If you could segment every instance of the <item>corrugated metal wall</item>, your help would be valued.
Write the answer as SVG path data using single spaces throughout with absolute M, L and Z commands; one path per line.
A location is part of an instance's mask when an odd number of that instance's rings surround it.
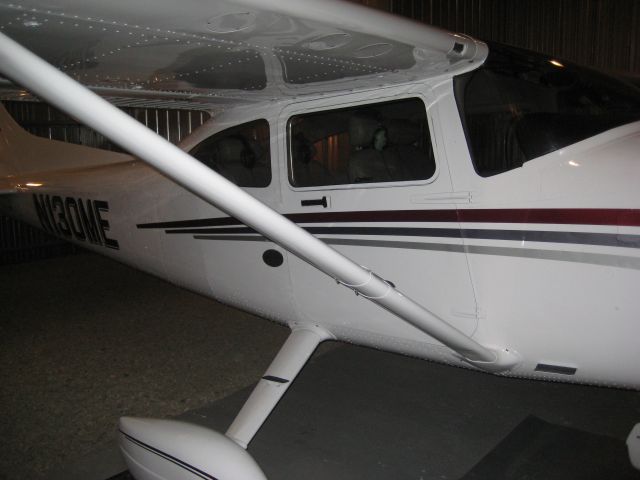
M 114 151 L 121 151 L 120 148 L 93 130 L 77 122 L 66 115 L 44 103 L 12 101 L 3 103 L 16 121 L 32 134 L 46 138 L 58 140 Z M 8 217 L 0 216 L 0 265 L 46 258 L 74 252 L 78 250 L 74 245 L 51 236 L 37 229 Z M 161 109 L 157 108 L 123 107 L 121 109 L 171 142 L 176 144 L 209 118 L 209 114 L 201 111 Z
M 78 249 L 73 245 L 67 242 L 60 240 L 26 224 L 5 216 L 0 216 L 0 265 L 11 264 L 53 257 L 76 252 Z
M 19 101 L 7 101 L 3 103 L 6 109 L 21 126 L 31 133 L 45 138 L 59 140 L 108 150 L 121 151 L 119 147 L 113 144 L 102 135 L 74 120 L 58 110 L 44 103 Z M 176 144 L 211 117 L 204 111 L 192 110 L 175 110 L 155 108 L 127 107 L 121 107 L 120 109 L 168 140 Z

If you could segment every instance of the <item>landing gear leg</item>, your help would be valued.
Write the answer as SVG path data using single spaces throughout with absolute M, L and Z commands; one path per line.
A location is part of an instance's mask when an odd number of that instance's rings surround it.
M 225 434 L 239 445 L 245 448 L 269 415 L 319 344 L 331 336 L 322 330 L 305 328 L 292 331 L 285 343 L 251 394 L 232 424 Z

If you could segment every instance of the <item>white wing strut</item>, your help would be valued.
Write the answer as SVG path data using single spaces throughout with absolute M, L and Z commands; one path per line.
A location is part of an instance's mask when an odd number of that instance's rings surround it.
M 7 76 L 47 101 L 96 130 L 206 201 L 228 213 L 295 255 L 308 262 L 323 272 L 411 324 L 455 351 L 471 364 L 490 371 L 503 371 L 512 368 L 518 361 L 518 356 L 506 348 L 498 349 L 487 348 L 467 336 L 425 308 L 404 295 L 375 274 L 352 261 L 251 196 L 180 149 L 167 141 L 3 34 L 0 34 L 0 70 Z

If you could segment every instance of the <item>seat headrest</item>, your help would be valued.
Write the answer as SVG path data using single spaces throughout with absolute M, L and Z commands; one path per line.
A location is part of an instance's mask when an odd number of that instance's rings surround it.
M 238 163 L 242 163 L 242 157 L 245 146 L 240 139 L 232 137 L 228 137 L 219 140 L 217 143 L 217 149 L 218 161 L 225 164 Z
M 246 168 L 253 168 L 259 156 L 259 146 L 253 142 L 247 140 L 237 136 L 232 136 L 221 139 L 217 142 L 216 161 L 221 164 L 241 164 Z
M 293 160 L 305 164 L 309 164 L 315 155 L 316 154 L 316 150 L 313 144 L 305 137 L 303 133 L 299 132 L 293 137 L 292 152 Z
M 374 117 L 358 114 L 354 114 L 349 120 L 349 127 L 350 143 L 352 147 L 366 147 L 371 145 L 373 139 L 373 135 L 380 126 L 378 121 Z
M 387 131 L 389 143 L 393 145 L 411 145 L 419 141 L 420 131 L 420 127 L 412 122 L 404 120 L 394 120 L 387 123 Z

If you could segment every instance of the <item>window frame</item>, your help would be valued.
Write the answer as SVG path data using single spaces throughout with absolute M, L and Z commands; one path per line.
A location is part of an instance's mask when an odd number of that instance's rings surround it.
M 373 102 L 370 94 L 364 99 L 348 102 L 337 103 L 335 97 L 327 103 L 309 108 L 307 101 L 295 104 L 284 110 L 284 137 L 286 156 L 284 174 L 288 188 L 294 192 L 301 192 L 339 190 L 368 189 L 407 187 L 427 185 L 435 182 L 440 175 L 439 145 L 436 141 L 436 133 L 435 124 L 431 110 L 436 100 L 428 103 L 422 93 L 414 91 L 408 94 L 385 97 L 377 96 Z M 435 166 L 433 174 L 428 179 L 400 180 L 386 182 L 352 183 L 306 186 L 296 186 L 291 183 L 291 177 L 293 157 L 293 145 L 291 133 L 292 120 L 296 117 L 326 112 L 360 108 L 388 103 L 398 102 L 407 100 L 416 100 L 420 102 L 424 111 L 429 138 Z

